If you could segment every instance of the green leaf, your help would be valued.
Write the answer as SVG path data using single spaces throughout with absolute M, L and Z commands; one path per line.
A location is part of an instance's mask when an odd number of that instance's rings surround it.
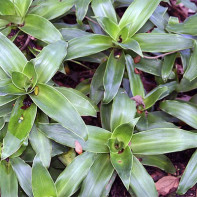
M 0 65 L 5 72 L 10 76 L 13 71 L 19 71 L 19 72 L 23 70 L 23 68 L 27 62 L 26 58 L 25 57 L 22 52 L 18 49 L 18 47 L 10 41 L 7 37 L 0 33 Z
M 18 12 L 19 12 L 21 17 L 24 17 L 26 14 L 29 8 L 32 3 L 32 0 L 14 0 L 14 4 L 15 6 L 18 10 Z
M 75 158 L 70 165 L 68 165 L 66 169 L 60 174 L 55 183 L 57 190 L 58 197 L 60 197 L 71 196 L 79 187 L 84 178 L 86 177 L 89 171 L 95 160 L 95 154 L 86 152 L 81 155 Z
M 38 126 L 39 130 L 43 133 L 49 138 L 60 144 L 65 145 L 69 147 L 75 148 L 75 142 L 78 141 L 82 147 L 83 150 L 86 150 L 90 152 L 99 153 L 107 153 L 109 152 L 109 148 L 107 146 L 107 142 L 110 137 L 111 137 L 111 133 L 108 131 L 98 127 L 92 126 L 87 125 L 88 131 L 88 140 L 85 142 L 80 138 L 63 127 L 61 125 L 57 124 L 38 124 Z
M 18 197 L 18 184 L 16 176 L 13 170 L 11 164 L 5 161 L 1 161 L 0 164 L 0 173 L 1 175 L 0 180 L 1 196 L 2 197 Z
M 98 17 L 97 20 L 102 27 L 104 31 L 108 34 L 109 34 L 109 35 L 112 39 L 116 40 L 118 39 L 117 36 L 120 30 L 118 25 L 109 18 L 105 17 Z
M 0 3 L 0 15 L 15 15 L 15 8 L 14 4 L 10 1 L 6 0 L 1 0 Z
M 103 104 L 105 103 L 101 102 L 100 112 L 101 122 L 102 128 L 107 129 L 105 130 L 111 131 L 110 124 L 111 114 L 112 106 L 112 102 L 108 104 Z
M 40 16 L 32 14 L 30 14 L 25 17 L 24 26 L 20 27 L 20 30 L 30 35 L 47 43 L 51 43 L 56 42 L 62 39 L 63 39 L 61 33 L 57 30 L 53 24 L 46 19 Z M 40 28 L 41 27 L 43 28 Z
M 3 96 L 11 94 L 12 95 L 23 95 L 25 94 L 25 90 L 18 89 L 12 82 L 10 79 L 3 79 L 5 80 L 0 80 L 0 95 Z
M 131 148 L 134 154 L 151 155 L 155 155 L 173 152 L 181 151 L 186 149 L 193 148 L 197 147 L 196 141 L 197 137 L 197 134 L 192 132 L 186 131 L 181 129 L 173 128 L 158 128 L 150 130 L 149 130 L 134 134 L 131 140 Z
M 177 192 L 178 194 L 182 195 L 184 194 L 197 183 L 197 151 L 195 151 L 188 163 L 186 168 L 181 178 Z
M 122 48 L 126 50 L 131 50 L 138 54 L 139 55 L 143 57 L 143 56 L 139 43 L 135 40 L 131 38 L 127 39 L 125 42 L 121 43 L 115 43 L 118 45 Z
M 38 82 L 41 83 L 47 83 L 55 74 L 58 70 L 61 64 L 67 53 L 67 49 L 68 45 L 67 42 L 61 41 L 57 41 L 57 42 L 50 44 L 45 47 L 44 48 L 34 60 L 33 60 L 38 78 Z
M 60 92 L 72 103 L 72 104 L 82 117 L 83 116 L 91 116 L 95 117 L 97 116 L 98 108 L 89 98 L 82 93 L 74 89 L 70 88 L 62 87 L 58 87 L 60 88 L 55 88 Z
M 19 96 L 11 95 L 7 95 L 3 96 L 0 96 L 0 106 L 2 106 L 12 101 L 16 100 Z
M 64 40 L 68 41 L 73 39 L 74 38 L 85 36 L 91 34 L 88 32 L 84 31 L 80 29 L 74 28 L 61 28 L 60 31 L 62 35 Z
M 197 78 L 192 81 L 187 80 L 189 79 L 184 78 L 183 77 L 180 83 L 180 84 L 177 85 L 176 91 L 179 92 L 187 92 L 191 90 L 196 89 L 197 85 Z
M 21 96 L 23 97 L 18 98 L 16 102 L 14 108 L 13 106 L 12 114 L 11 114 L 8 126 L 8 130 L 5 139 L 4 137 L 3 145 L 2 156 L 1 154 L 2 159 L 5 159 L 17 151 L 20 147 L 28 135 L 33 125 L 35 118 L 37 110 L 37 109 L 36 105 L 32 103 L 31 106 L 26 109 L 21 109 L 22 106 L 24 106 L 24 104 L 23 102 L 25 98 L 25 96 Z
M 184 74 L 184 78 L 185 78 L 191 81 L 195 79 L 197 76 L 196 66 L 197 62 L 197 43 L 195 40 L 194 42 L 194 47 L 193 52 L 190 58 L 190 60 L 187 68 Z
M 68 53 L 66 57 L 67 60 L 74 59 L 98 53 L 99 52 L 103 51 L 113 46 L 111 38 L 107 36 L 94 34 L 89 34 L 91 35 L 88 35 L 76 38 L 73 39 L 68 42 L 69 47 L 68 48 Z
M 90 3 L 92 0 L 79 0 L 81 1 L 77 1 L 75 2 L 76 12 L 77 22 L 80 24 L 82 24 L 82 20 L 83 20 L 88 10 L 88 7 Z
M 84 197 L 92 197 L 92 196 L 96 197 L 100 197 L 103 190 L 106 186 L 111 177 L 114 170 L 108 155 L 106 154 L 99 154 L 94 163 L 90 169 L 89 172 L 86 177 L 82 184 L 79 196 Z
M 132 166 L 133 160 L 133 156 L 131 151 L 129 147 L 128 146 L 122 151 L 124 152 L 118 153 L 110 152 L 110 156 L 112 164 L 115 169 L 120 177 L 123 183 L 127 189 L 128 190 L 130 182 L 130 177 Z
M 90 97 L 92 101 L 96 104 L 98 104 L 101 100 L 104 94 L 104 89 L 103 80 L 100 79 L 103 79 L 106 67 L 106 62 L 103 63 L 99 65 L 101 66 L 99 66 L 94 74 L 94 75 L 91 82 Z
M 134 35 L 146 22 L 152 14 L 161 1 L 159 0 L 154 0 L 156 1 L 149 0 L 143 1 L 145 0 L 136 0 L 131 3 L 131 4 L 127 9 L 121 19 L 119 25 L 121 29 L 130 24 L 129 31 L 129 33 L 130 37 Z
M 49 20 L 51 20 L 60 16 L 64 14 L 71 9 L 74 4 L 75 0 L 44 0 L 46 1 L 40 0 L 37 0 L 33 1 L 33 2 L 29 13 L 41 16 Z
M 12 110 L 14 102 L 9 102 L 11 103 L 8 103 L 2 106 L 0 106 L 0 117 L 2 117 L 10 113 Z
M 25 90 L 27 91 L 31 84 L 31 82 L 29 78 L 24 74 L 20 72 L 12 72 L 12 83 L 18 88 L 22 90 L 26 89 Z
M 115 50 L 113 50 L 110 55 L 108 60 L 107 63 L 106 69 L 104 75 L 104 89 L 105 89 L 103 102 L 105 103 L 109 103 L 116 95 L 118 91 L 122 81 L 123 73 L 124 75 L 125 63 L 125 57 L 124 52 L 120 51 L 117 51 L 117 56 Z
M 169 101 L 165 101 L 160 104 L 160 108 L 164 111 L 171 115 L 176 117 L 192 127 L 196 129 L 197 129 L 197 106 L 189 102 L 175 101 L 177 100 L 172 101 L 168 100 Z
M 108 18 L 115 23 L 117 23 L 117 19 L 115 10 L 112 4 L 111 0 L 92 0 L 92 8 L 95 16 L 98 17 L 104 17 Z
M 191 55 L 191 50 L 189 49 L 184 50 L 180 51 L 181 60 L 183 65 L 183 70 L 185 71 L 189 63 Z
M 111 115 L 111 119 L 110 123 L 111 131 L 114 131 L 115 128 L 122 124 L 130 122 L 135 116 L 136 112 L 136 106 L 135 101 L 131 100 L 128 96 L 125 91 L 121 90 L 120 90 L 117 95 L 114 99 L 112 107 Z
M 61 93 L 54 88 L 50 86 L 42 84 L 38 84 L 37 89 L 38 87 L 38 94 L 36 95 L 31 94 L 30 96 L 36 105 L 46 114 L 53 119 L 57 121 L 63 126 L 80 137 L 85 140 L 87 139 L 87 129 L 85 124 L 81 118 L 79 114 L 74 107 L 66 97 Z
M 25 192 L 29 197 L 33 197 L 31 181 L 32 175 L 32 171 L 31 167 L 27 164 L 19 157 L 15 158 L 11 158 L 10 162 L 11 162 L 12 167 L 15 172 L 20 185 Z
M 146 95 L 144 99 L 145 109 L 147 109 L 154 105 L 156 102 L 157 101 L 158 101 L 162 94 L 166 92 L 168 89 L 168 87 L 166 86 L 162 87 L 161 87 L 153 89 L 153 90 Z
M 177 53 L 173 53 L 173 54 L 168 55 L 164 57 L 164 61 L 163 61 L 161 73 L 162 75 L 162 79 L 165 81 L 167 81 L 172 71 L 177 55 Z
M 162 61 L 158 59 L 154 60 L 148 59 L 142 58 L 144 59 L 141 59 L 139 63 L 135 64 L 135 67 L 140 70 L 144 72 L 148 73 L 152 75 L 159 76 L 161 76 Z
M 52 145 L 49 139 L 42 133 L 37 129 L 35 125 L 34 125 L 31 131 L 29 138 L 32 148 L 33 148 L 37 155 L 40 159 L 43 164 L 44 167 L 48 168 L 50 166 L 51 158 L 52 149 Z
M 180 34 L 184 34 L 195 35 L 193 36 L 197 35 L 197 14 L 194 15 L 189 17 L 182 23 L 169 23 L 166 28 L 166 30 L 172 32 Z
M 129 143 L 133 134 L 133 127 L 132 123 L 126 123 L 124 124 L 119 125 L 121 126 L 116 127 L 112 134 L 111 139 L 115 139 L 119 142 L 123 142 L 124 145 L 123 146 L 124 149 L 127 145 L 128 146 Z M 118 152 L 117 150 L 116 152 Z
M 176 171 L 176 169 L 173 164 L 167 156 L 163 155 L 136 155 L 139 160 L 144 165 L 156 167 L 162 170 L 163 170 L 168 173 L 174 174 Z
M 193 40 L 191 39 L 185 38 L 182 36 L 174 34 L 160 33 L 141 33 L 136 35 L 132 37 L 139 43 L 142 51 L 147 52 L 168 52 L 181 50 L 191 48 L 193 47 Z
M 143 84 L 141 80 L 141 79 L 140 75 L 136 74 L 135 71 L 134 63 L 132 57 L 130 55 L 126 55 L 126 66 L 128 74 L 130 85 L 130 86 L 132 93 L 133 96 L 137 96 L 138 95 L 142 97 L 142 99 L 145 95 Z
M 136 195 L 138 197 L 146 196 L 147 197 L 158 197 L 158 193 L 157 193 L 153 179 L 151 177 L 143 166 L 138 160 L 135 156 L 133 159 L 133 165 L 131 175 L 130 186 Z
M 35 86 L 37 82 L 37 78 L 38 78 L 34 65 L 32 62 L 28 62 L 25 66 L 23 72 L 30 80 L 31 82 L 31 88 L 33 89 Z
M 34 159 L 32 169 L 32 186 L 34 197 L 44 197 L 48 196 L 53 197 L 57 197 L 57 193 L 55 185 L 48 171 L 43 165 L 39 158 L 39 156 L 36 156 Z

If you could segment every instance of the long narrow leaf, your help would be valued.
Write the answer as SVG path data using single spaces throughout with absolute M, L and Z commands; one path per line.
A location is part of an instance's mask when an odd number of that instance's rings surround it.
M 37 85 L 38 90 L 38 94 L 36 95 L 30 94 L 32 95 L 30 95 L 32 99 L 39 108 L 50 117 L 55 120 L 57 121 L 63 126 L 80 137 L 84 139 L 87 139 L 87 129 L 84 123 L 79 114 L 73 106 L 66 97 L 54 88 L 50 86 L 42 84 Z
M 60 40 L 63 39 L 61 33 L 57 30 L 53 24 L 44 18 L 40 16 L 32 14 L 30 14 L 25 17 L 24 26 L 20 27 L 21 30 L 30 35 L 47 43 L 52 43 Z M 41 27 L 43 28 L 40 28 Z
M 106 154 L 99 154 L 90 170 L 82 184 L 81 190 L 79 196 L 84 197 L 92 197 L 92 196 L 96 197 L 100 197 L 102 192 L 104 188 L 107 184 L 113 173 L 114 169 L 111 163 L 109 156 Z
M 33 125 L 36 115 L 37 109 L 36 105 L 32 103 L 31 106 L 26 109 L 22 109 L 23 105 L 24 105 L 23 102 L 25 98 L 25 96 L 21 97 L 17 100 L 13 109 L 12 112 L 8 126 L 8 130 L 3 142 L 3 149 L 1 157 L 4 159 L 8 157 L 18 150 L 25 139 L 28 135 Z
M 131 140 L 131 150 L 132 148 L 134 154 L 151 155 L 155 155 L 173 152 L 181 151 L 186 149 L 193 148 L 197 147 L 196 141 L 197 137 L 197 134 L 192 132 L 186 131 L 181 129 L 173 128 L 158 128 L 150 130 L 141 132 L 133 135 L 132 139 Z
M 197 129 L 197 106 L 192 104 L 193 103 L 178 101 L 175 100 L 173 101 L 168 100 L 170 101 L 165 101 L 161 103 L 160 108 L 164 111 L 168 113 L 173 116 L 174 116 L 183 121 L 192 127 L 196 129 Z
M 9 75 L 14 71 L 22 71 L 24 67 L 27 62 L 27 61 L 24 55 L 23 54 L 7 37 L 0 33 L 0 65 L 5 72 Z
M 55 183 L 57 189 L 58 197 L 60 197 L 71 196 L 79 187 L 79 186 L 83 180 L 87 175 L 89 171 L 95 160 L 95 154 L 86 152 L 81 155 L 75 158 L 71 164 L 60 174 Z
M 193 47 L 193 40 L 191 39 L 185 38 L 182 36 L 174 34 L 158 33 L 140 33 L 142 34 L 137 34 L 132 38 L 134 39 L 139 43 L 142 51 L 147 52 L 168 52 L 181 50 L 191 48 Z
M 11 163 L 12 167 L 15 172 L 18 179 L 20 185 L 25 192 L 29 197 L 33 197 L 31 181 L 32 175 L 32 171 L 31 167 L 27 164 L 19 157 L 17 158 L 13 158 L 11 159 Z

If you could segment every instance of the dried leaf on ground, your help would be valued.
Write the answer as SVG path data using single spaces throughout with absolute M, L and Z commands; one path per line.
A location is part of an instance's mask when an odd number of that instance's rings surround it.
M 159 195 L 164 195 L 164 196 L 177 189 L 179 184 L 179 178 L 172 176 L 165 176 L 155 183 L 157 191 L 158 191 Z

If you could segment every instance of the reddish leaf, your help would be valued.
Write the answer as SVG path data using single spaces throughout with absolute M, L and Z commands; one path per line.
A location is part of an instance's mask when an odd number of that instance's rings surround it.
M 159 195 L 164 195 L 164 196 L 170 193 L 178 188 L 179 182 L 179 178 L 171 176 L 165 176 L 155 183 L 157 191 L 158 191 Z
M 75 141 L 75 150 L 79 155 L 82 154 L 83 150 L 81 144 L 77 141 Z

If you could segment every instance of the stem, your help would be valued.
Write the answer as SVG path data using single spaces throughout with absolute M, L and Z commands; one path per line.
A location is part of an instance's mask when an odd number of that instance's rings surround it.
M 167 55 L 172 54 L 176 52 L 179 52 L 177 51 L 172 51 L 174 52 L 170 52 L 156 56 L 152 57 L 147 56 L 143 56 L 143 58 L 148 59 L 157 59 L 163 57 L 165 57 Z
M 77 61 L 73 60 L 68 60 L 70 61 L 77 64 L 82 66 L 89 70 L 92 70 L 90 68 L 83 64 Z
M 99 25 L 100 26 L 97 22 L 91 19 L 90 17 L 86 16 L 84 17 L 95 24 Z

